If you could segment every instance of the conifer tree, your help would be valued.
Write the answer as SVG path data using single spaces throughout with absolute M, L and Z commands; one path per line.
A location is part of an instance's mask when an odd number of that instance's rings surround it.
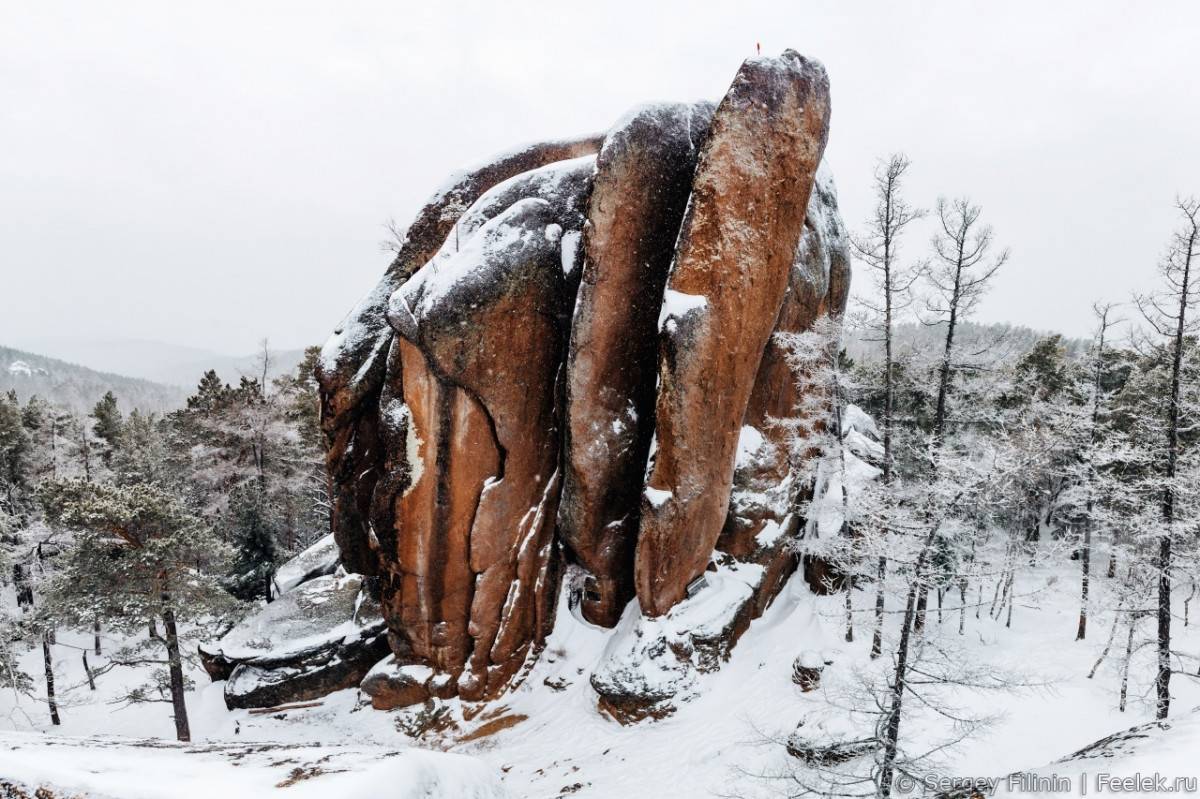
M 91 412 L 92 421 L 92 431 L 100 443 L 100 457 L 106 466 L 111 465 L 113 454 L 119 447 L 119 441 L 123 428 L 123 419 L 115 397 L 111 391 L 107 391 L 103 397 L 96 404 Z
M 181 642 L 181 625 L 189 621 L 193 628 L 222 622 L 238 611 L 236 602 L 222 589 L 219 578 L 231 553 L 206 523 L 186 510 L 174 496 L 155 485 L 116 486 L 74 480 L 45 483 L 38 494 L 49 521 L 74 532 L 75 540 L 47 596 L 54 617 L 79 626 L 90 626 L 98 613 L 112 627 L 132 634 L 162 624 L 163 633 L 150 643 L 161 647 L 161 656 L 125 657 L 126 662 L 166 666 L 158 686 L 162 700 L 172 703 L 177 736 L 180 741 L 191 740 L 185 697 L 186 683 L 184 671 L 185 648 Z M 136 701 L 149 699 L 145 692 L 134 692 L 129 699 Z

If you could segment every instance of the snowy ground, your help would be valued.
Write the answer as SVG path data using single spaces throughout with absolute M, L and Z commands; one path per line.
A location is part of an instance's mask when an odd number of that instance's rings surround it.
M 285 782 L 292 770 L 326 757 L 345 768 L 279 789 L 287 795 L 329 786 L 324 796 L 356 796 L 356 784 L 419 785 L 421 779 L 464 780 L 407 796 L 492 796 L 497 783 L 512 797 L 648 797 L 721 795 L 758 796 L 785 795 L 786 785 L 754 776 L 784 773 L 796 765 L 779 743 L 803 718 L 836 729 L 846 718 L 837 708 L 861 671 L 876 669 L 867 658 L 871 596 L 856 591 L 855 605 L 860 611 L 854 643 L 845 643 L 842 597 L 815 597 L 795 578 L 784 593 L 744 637 L 721 672 L 701 677 L 699 697 L 665 720 L 624 727 L 599 714 L 588 677 L 602 653 L 609 632 L 590 626 L 563 608 L 545 654 L 520 688 L 500 702 L 482 707 L 449 702 L 439 717 L 413 710 L 385 713 L 372 710 L 354 690 L 334 694 L 319 707 L 265 716 L 224 709 L 220 685 L 195 672 L 196 690 L 189 698 L 195 747 L 124 747 L 110 738 L 98 747 L 39 735 L 89 737 L 98 735 L 171 740 L 174 732 L 167 705 L 117 706 L 108 703 L 136 675 L 115 671 L 103 676 L 96 692 L 87 690 L 77 647 L 90 643 L 90 636 L 61 634 L 55 650 L 63 696 L 62 727 L 50 729 L 44 705 L 0 695 L 0 727 L 19 732 L 0 734 L 0 776 L 129 799 L 193 796 L 177 787 L 186 776 L 211 782 L 225 797 L 262 796 L 267 787 Z M 955 699 L 966 714 L 999 716 L 988 728 L 944 755 L 941 771 L 951 777 L 993 777 L 1043 767 L 1109 734 L 1152 719 L 1152 707 L 1146 700 L 1151 668 L 1144 659 L 1134 663 L 1131 705 L 1125 714 L 1117 711 L 1116 657 L 1090 681 L 1086 677 L 1108 635 L 1108 614 L 1094 618 L 1087 642 L 1073 641 L 1077 616 L 1077 565 L 1069 562 L 1024 571 L 1017 580 L 1018 601 L 1011 628 L 970 611 L 965 636 L 957 636 L 957 612 L 940 625 L 931 615 L 932 634 L 960 641 L 969 662 L 1020 674 L 1035 687 L 997 693 L 963 692 Z M 1181 731 L 1195 730 L 1187 744 L 1162 745 L 1163 756 L 1141 753 L 1128 762 L 1165 772 L 1195 765 L 1166 753 L 1200 745 L 1200 723 L 1187 720 L 1189 710 L 1200 704 L 1200 683 L 1178 675 L 1173 681 L 1174 709 Z M 791 682 L 792 659 L 803 652 L 831 660 L 820 689 L 803 695 Z M 929 714 L 916 714 L 910 727 L 932 742 L 948 731 Z M 1187 629 L 1176 623 L 1179 649 L 1200 651 L 1200 629 L 1194 621 Z M 470 756 L 452 761 L 423 753 L 394 754 L 412 746 Z M 277 743 L 249 760 L 241 753 L 249 742 Z M 29 652 L 25 669 L 41 679 L 41 652 Z M 118 790 L 123 776 L 134 789 Z

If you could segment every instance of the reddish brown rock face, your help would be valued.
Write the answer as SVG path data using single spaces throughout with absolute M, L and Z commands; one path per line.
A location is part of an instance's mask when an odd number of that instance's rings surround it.
M 348 568 L 378 576 L 396 674 L 434 672 L 415 689 L 399 676 L 377 675 L 371 690 L 386 707 L 428 695 L 491 698 L 508 686 L 550 630 L 563 564 L 582 570 L 582 612 L 592 622 L 612 626 L 635 597 L 647 616 L 670 611 L 719 547 L 756 562 L 746 569 L 722 556 L 721 579 L 745 582 L 727 637 L 708 648 L 722 656 L 791 573 L 785 540 L 798 528 L 794 518 L 768 548 L 755 541 L 764 524 L 786 514 L 729 499 L 735 478 L 747 497 L 761 487 L 790 489 L 792 468 L 766 420 L 789 412 L 798 393 L 780 353 L 769 341 L 774 329 L 803 331 L 822 313 L 842 309 L 849 276 L 823 213 L 837 210 L 820 186 L 808 203 L 829 123 L 828 85 L 822 68 L 790 52 L 779 58 L 746 61 L 721 104 L 647 106 L 629 115 L 603 137 L 527 148 L 462 177 L 432 199 L 410 228 L 392 268 L 325 346 L 320 376 L 337 539 Z M 760 458 L 734 462 L 744 424 L 766 439 Z M 624 696 L 619 678 L 610 697 Z
M 401 346 L 424 357 L 428 379 L 410 387 L 409 357 L 404 359 L 405 395 L 418 439 L 433 441 L 448 458 L 430 458 L 429 445 L 410 447 L 409 472 L 420 476 L 400 501 L 398 551 L 432 551 L 439 569 L 452 561 L 468 605 L 456 605 L 457 623 L 427 613 L 420 604 L 404 626 L 414 631 L 426 626 L 445 631 L 445 658 L 432 661 L 443 671 L 460 674 L 459 693 L 475 699 L 495 692 L 516 670 L 547 620 L 553 588 L 545 586 L 551 567 L 554 522 L 559 492 L 559 414 L 557 390 L 566 338 L 566 314 L 574 291 L 562 262 L 562 236 L 581 229 L 594 164 L 592 159 L 575 159 L 547 169 L 539 178 L 497 187 L 496 194 L 512 201 L 514 188 L 536 186 L 537 196 L 518 199 L 457 242 L 448 242 L 437 257 L 393 296 L 390 317 L 405 341 Z M 423 400 L 448 393 L 459 395 L 472 410 L 457 416 L 417 409 Z M 479 204 L 500 205 L 491 193 Z M 453 542 L 449 550 L 437 548 L 439 539 Z M 440 530 L 444 518 L 462 522 Z M 462 474 L 451 471 L 454 463 L 461 464 Z
M 394 415 L 405 439 L 398 451 L 403 455 L 410 484 L 394 496 L 395 533 L 390 540 L 379 539 L 388 581 L 385 611 L 406 637 L 414 655 L 442 671 L 458 676 L 470 648 L 467 625 L 476 579 L 468 561 L 471 529 L 483 484 L 500 470 L 500 455 L 486 410 L 465 390 L 439 381 L 426 362 L 425 355 L 412 343 L 398 337 L 394 345 L 402 355 L 402 381 L 404 401 L 393 398 L 384 408 L 384 414 Z
M 369 575 L 378 573 L 377 559 L 370 544 L 370 525 L 383 530 L 392 526 L 390 517 L 371 519 L 371 509 L 389 509 L 390 499 L 375 500 L 375 485 L 380 478 L 384 453 L 378 430 L 379 398 L 393 333 L 385 318 L 388 298 L 440 248 L 464 212 L 489 189 L 506 180 L 549 163 L 594 154 L 602 143 L 599 136 L 529 145 L 454 178 L 448 186 L 432 196 L 409 227 L 397 255 L 379 283 L 344 320 L 324 347 L 317 371 L 322 401 L 322 426 L 327 442 L 326 466 L 331 478 L 332 528 L 347 569 Z
M 567 424 L 564 445 L 564 484 L 558 519 L 560 538 L 591 577 L 582 599 L 583 614 L 591 622 L 612 627 L 633 595 L 633 560 L 646 458 L 654 428 L 655 374 L 657 367 L 657 317 L 679 227 L 690 191 L 696 158 L 711 120 L 712 104 L 648 106 L 629 116 L 609 133 L 599 155 L 584 237 L 585 261 L 572 324 L 567 369 Z
M 813 181 L 826 141 L 830 110 L 827 78 L 822 68 L 789 51 L 781 58 L 747 60 L 713 118 L 710 135 L 701 155 L 663 305 L 655 461 L 645 490 L 635 569 L 637 595 L 644 613 L 662 615 L 685 596 L 687 585 L 705 569 L 722 528 L 729 501 L 738 436 L 762 354 L 782 304 Z

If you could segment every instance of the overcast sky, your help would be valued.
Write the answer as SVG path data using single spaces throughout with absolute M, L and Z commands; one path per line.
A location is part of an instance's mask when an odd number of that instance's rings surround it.
M 868 212 L 870 170 L 879 156 L 902 149 L 913 159 L 909 197 L 931 207 L 939 194 L 972 196 L 1013 254 L 978 316 L 1085 335 L 1093 299 L 1121 299 L 1152 282 L 1154 265 L 1173 223 L 1171 204 L 1176 193 L 1200 193 L 1200 2 L 1175 2 L 784 2 L 476 3 L 106 3 L 0 0 L 0 345 L 50 338 L 150 339 L 233 353 L 250 352 L 264 335 L 281 348 L 320 342 L 387 265 L 378 245 L 387 217 L 405 222 L 451 170 L 522 142 L 607 128 L 629 106 L 649 100 L 719 98 L 756 41 L 772 55 L 789 46 L 824 61 L 832 79 L 833 121 L 827 156 L 837 178 L 844 218 L 857 230 Z M 929 232 L 921 229 L 905 243 L 913 258 L 926 253 Z

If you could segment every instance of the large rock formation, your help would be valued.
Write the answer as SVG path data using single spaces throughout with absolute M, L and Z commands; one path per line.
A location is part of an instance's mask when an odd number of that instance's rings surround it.
M 381 529 L 390 526 L 389 479 L 395 480 L 394 474 L 382 474 L 384 454 L 378 426 L 379 400 L 393 333 L 385 318 L 388 301 L 394 291 L 434 255 L 455 229 L 460 217 L 482 194 L 500 182 L 543 165 L 596 152 L 601 142 L 599 136 L 529 145 L 454 177 L 430 198 L 405 233 L 396 256 L 381 280 L 346 317 L 323 348 L 317 375 L 321 387 L 322 425 L 327 441 L 327 466 L 331 479 L 333 505 L 332 528 L 348 570 L 370 575 L 377 572 L 377 560 L 369 545 L 372 523 Z M 381 477 L 386 483 L 380 492 L 374 490 Z
M 563 565 L 580 572 L 578 601 L 587 620 L 616 629 L 613 666 L 592 679 L 609 707 L 635 718 L 637 705 L 663 701 L 665 688 L 635 685 L 625 656 L 648 657 L 630 637 L 693 651 L 704 668 L 715 668 L 796 566 L 789 544 L 801 524 L 793 509 L 805 486 L 772 420 L 792 413 L 802 391 L 771 338 L 774 330 L 805 331 L 821 314 L 841 314 L 850 277 L 832 183 L 818 172 L 829 123 L 829 86 L 821 65 L 791 53 L 746 61 L 722 102 L 639 107 L 602 136 L 530 147 L 457 178 L 421 211 L 388 273 L 325 345 L 319 372 L 337 541 L 348 569 L 377 577 L 392 656 L 363 681 L 377 708 L 407 704 L 431 696 L 493 697 L 514 680 L 550 630 Z M 677 620 L 700 618 L 694 629 L 680 631 Z

